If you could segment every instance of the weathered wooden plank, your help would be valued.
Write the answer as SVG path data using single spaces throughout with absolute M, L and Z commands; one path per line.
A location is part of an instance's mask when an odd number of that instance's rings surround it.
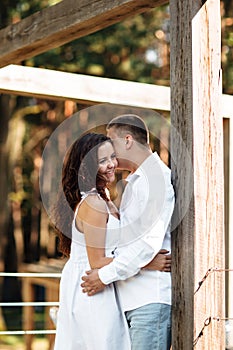
M 231 118 L 233 115 L 233 96 L 231 95 L 223 94 L 222 96 L 222 100 L 220 106 L 221 106 L 222 116 L 224 116 L 224 118 Z
M 233 237 L 231 233 L 232 231 L 232 198 L 232 186 L 230 181 L 232 174 L 232 167 L 233 157 L 231 148 L 232 146 L 232 139 L 233 135 L 232 120 L 225 118 L 223 120 L 223 130 L 224 160 L 224 209 L 225 231 L 225 245 L 226 243 L 225 252 L 225 264 L 226 268 L 230 268 L 233 264 L 232 254 L 233 248 L 232 241 Z M 233 313 L 232 292 L 233 284 L 232 273 L 226 273 L 226 278 L 225 282 L 226 286 L 226 316 L 230 318 Z
M 23 60 L 27 59 L 81 37 L 95 32 L 125 19 L 130 16 L 134 16 L 161 5 L 167 3 L 167 0 L 95 0 L 64 0 L 53 6 L 44 9 L 18 22 L 0 30 L 0 67 L 13 63 L 19 63 Z
M 8 66 L 0 69 L 0 92 L 12 94 L 63 100 L 68 99 L 75 100 L 81 103 L 86 103 L 90 104 L 99 103 L 113 103 L 123 105 L 128 105 L 145 108 L 149 108 L 161 110 L 170 110 L 170 87 L 153 85 L 99 77 L 88 76 L 77 74 L 38 68 L 13 65 Z
M 171 119 L 174 129 L 172 133 L 171 150 L 173 158 L 172 167 L 177 196 L 177 216 L 181 213 L 185 205 L 185 201 L 190 189 L 194 192 L 185 215 L 173 234 L 172 244 L 173 248 L 173 350 L 192 349 L 193 341 L 198 335 L 204 325 L 205 319 L 219 315 L 224 316 L 224 273 L 214 273 L 209 276 L 194 297 L 194 291 L 209 268 L 216 267 L 224 267 L 223 192 L 223 168 L 222 119 L 220 115 L 221 89 L 221 68 L 220 64 L 221 50 L 220 0 L 209 0 L 205 2 L 195 2 L 191 0 L 170 0 L 171 26 Z M 202 335 L 194 349 L 225 349 L 224 323 L 211 320 L 210 325 L 206 326 Z M 191 156 L 193 170 L 189 165 L 187 157 L 180 144 L 176 132 L 181 135 Z
M 233 265 L 233 233 L 232 235 L 233 229 L 233 186 L 232 182 L 233 174 L 233 120 L 230 118 L 228 125 L 228 139 L 226 136 L 226 141 L 228 141 L 227 148 L 226 156 L 230 157 L 225 161 L 228 161 L 228 168 L 226 172 L 229 181 L 226 185 L 228 185 L 227 190 L 227 196 L 229 200 L 228 207 L 226 205 L 226 211 L 228 208 L 228 235 L 226 235 L 227 244 L 226 249 L 227 260 L 226 263 L 226 267 L 232 269 Z M 232 318 L 233 314 L 233 296 L 232 292 L 233 286 L 233 272 L 227 272 L 227 283 L 228 281 L 227 289 L 228 287 L 227 294 L 228 298 L 227 311 L 227 317 Z M 229 343 L 231 338 L 229 336 Z
M 208 269 L 216 267 L 225 268 L 224 229 L 224 209 L 223 148 L 223 122 L 220 116 L 222 83 L 221 76 L 221 28 L 220 1 L 208 0 L 192 20 L 192 27 L 194 32 L 193 39 L 193 109 L 194 143 L 195 199 L 195 240 L 194 244 L 195 254 L 195 287 Z M 195 295 L 194 304 L 194 337 L 199 333 L 206 317 L 225 317 L 225 273 L 213 273 L 205 282 L 199 292 Z M 212 320 L 196 349 L 225 349 L 225 322 L 219 322 Z
M 161 110 L 162 111 L 170 111 L 170 87 L 114 79 L 76 74 L 39 68 L 16 65 L 10 65 L 0 69 L 0 93 L 29 96 L 58 100 L 65 100 L 65 99 L 77 101 L 84 104 L 109 103 Z M 221 116 L 225 118 L 233 118 L 233 96 L 223 94 L 221 105 Z

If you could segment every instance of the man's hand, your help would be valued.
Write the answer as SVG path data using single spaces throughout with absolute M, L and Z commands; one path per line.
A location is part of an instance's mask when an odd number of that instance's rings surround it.
M 82 277 L 83 283 L 81 283 L 82 290 L 83 292 L 88 294 L 88 296 L 91 296 L 103 290 L 106 286 L 107 285 L 103 284 L 99 278 L 98 271 L 99 270 L 96 269 L 92 270 L 86 271 L 86 275 Z
M 166 254 L 170 252 L 164 249 L 161 249 L 159 252 L 150 263 L 143 267 L 143 269 L 156 270 L 166 272 L 171 272 L 171 255 L 169 255 Z

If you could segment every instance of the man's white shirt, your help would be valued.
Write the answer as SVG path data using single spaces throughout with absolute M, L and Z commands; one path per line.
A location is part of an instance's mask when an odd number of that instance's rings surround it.
M 105 266 L 99 270 L 99 277 L 105 285 L 118 280 L 117 284 L 123 309 L 125 311 L 131 310 L 150 303 L 160 303 L 171 304 L 171 273 L 141 269 L 141 268 L 151 261 L 156 254 L 163 248 L 171 251 L 170 226 L 171 217 L 173 212 L 175 199 L 173 187 L 171 183 L 171 170 L 166 166 L 155 152 L 145 160 L 135 172 L 127 177 L 127 184 L 123 194 L 120 209 L 120 217 L 121 235 L 118 247 L 113 262 Z

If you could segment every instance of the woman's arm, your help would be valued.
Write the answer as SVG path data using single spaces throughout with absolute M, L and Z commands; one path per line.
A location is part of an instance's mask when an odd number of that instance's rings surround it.
M 76 223 L 80 225 L 81 220 L 82 230 L 85 236 L 86 248 L 89 262 L 91 269 L 97 269 L 102 267 L 112 262 L 113 258 L 109 258 L 105 256 L 106 227 L 108 218 L 108 214 L 105 201 L 97 196 L 92 195 L 86 198 L 86 199 L 80 206 Z
M 170 252 L 169 251 L 164 249 L 161 249 L 151 262 L 144 266 L 142 269 L 155 270 L 166 272 L 171 272 L 171 254 L 166 254 Z

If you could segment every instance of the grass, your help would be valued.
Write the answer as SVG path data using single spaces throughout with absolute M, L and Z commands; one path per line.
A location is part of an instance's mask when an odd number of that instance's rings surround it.
M 0 340 L 0 349 L 3 350 L 26 350 L 26 346 L 23 337 L 13 336 L 2 336 Z M 45 338 L 39 338 L 35 337 L 33 340 L 32 346 L 32 350 L 47 350 L 49 346 L 48 340 Z

